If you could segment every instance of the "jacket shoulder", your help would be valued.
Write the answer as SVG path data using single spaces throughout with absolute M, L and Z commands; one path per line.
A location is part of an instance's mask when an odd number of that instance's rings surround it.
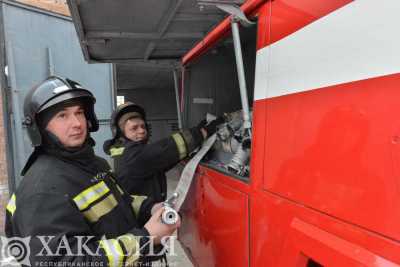
M 46 155 L 40 155 L 27 172 L 17 190 L 17 195 L 28 198 L 39 193 L 50 193 L 67 195 L 74 192 L 74 188 L 78 186 L 75 181 L 81 174 L 72 168 L 66 163 L 54 157 Z

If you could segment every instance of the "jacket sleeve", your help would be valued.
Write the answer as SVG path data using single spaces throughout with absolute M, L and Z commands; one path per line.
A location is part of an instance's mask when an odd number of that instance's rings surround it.
M 175 133 L 168 137 L 153 143 L 144 145 L 130 144 L 126 147 L 123 153 L 123 166 L 120 167 L 130 171 L 128 177 L 145 177 L 160 171 L 164 171 L 176 165 L 182 159 L 186 157 L 198 147 L 201 143 L 203 141 L 201 133 L 196 128 Z
M 140 254 L 144 253 L 145 246 L 142 246 L 146 240 L 141 240 L 142 236 L 147 236 L 148 232 L 144 229 L 133 229 L 129 232 L 123 235 L 111 238 L 97 236 L 85 220 L 79 210 L 74 207 L 67 196 L 60 195 L 53 193 L 39 193 L 20 201 L 16 201 L 17 204 L 13 212 L 7 209 L 7 237 L 26 237 L 30 238 L 29 245 L 29 259 L 31 266 L 59 266 L 64 263 L 74 263 L 74 266 L 84 266 L 89 263 L 96 264 L 90 266 L 121 266 L 124 264 L 134 264 L 139 258 Z
M 143 225 L 150 219 L 151 215 L 151 210 L 154 205 L 156 202 L 151 198 L 146 196 L 138 195 L 131 195 L 132 201 L 131 199 L 131 204 L 133 211 L 137 218 L 138 222 L 138 223 L 141 227 Z

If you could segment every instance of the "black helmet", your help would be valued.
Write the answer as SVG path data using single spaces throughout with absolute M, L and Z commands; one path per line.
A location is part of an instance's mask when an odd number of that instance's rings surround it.
M 27 127 L 28 134 L 34 147 L 38 146 L 42 144 L 42 138 L 37 119 L 40 113 L 62 102 L 70 100 L 82 100 L 84 107 L 86 117 L 89 124 L 89 131 L 94 132 L 98 130 L 99 126 L 97 118 L 94 111 L 95 98 L 91 92 L 85 89 L 78 83 L 68 79 L 55 76 L 51 76 L 41 83 L 31 89 L 25 97 L 24 106 L 24 120 L 23 124 Z
M 118 125 L 118 123 L 121 117 L 125 114 L 133 112 L 139 113 L 141 118 L 145 121 L 146 121 L 146 115 L 144 109 L 140 106 L 131 102 L 126 102 L 126 103 L 119 105 L 113 112 L 111 118 L 111 128 L 113 139 L 120 138 L 122 133 L 120 128 Z

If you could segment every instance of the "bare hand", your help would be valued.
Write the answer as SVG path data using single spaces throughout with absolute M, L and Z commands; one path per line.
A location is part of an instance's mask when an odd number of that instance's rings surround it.
M 176 224 L 170 225 L 169 225 L 162 223 L 161 218 L 162 212 L 166 209 L 162 208 L 157 209 L 150 219 L 149 220 L 144 226 L 152 237 L 154 237 L 154 243 L 156 244 L 160 244 L 161 242 L 161 238 L 165 237 L 166 236 L 171 236 L 175 230 L 179 227 L 180 227 L 181 221 L 179 217 L 178 220 Z
M 154 204 L 152 208 L 151 209 L 151 215 L 152 215 L 159 209 L 163 208 L 163 203 L 161 202 L 157 202 L 159 203 Z

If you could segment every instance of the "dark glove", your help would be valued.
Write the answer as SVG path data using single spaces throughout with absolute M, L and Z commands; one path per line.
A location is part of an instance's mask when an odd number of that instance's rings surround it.
M 221 117 L 218 117 L 214 120 L 213 120 L 204 126 L 202 128 L 206 130 L 207 134 L 207 138 L 208 137 L 214 134 L 217 130 L 217 126 L 225 122 L 225 121 L 224 117 L 220 116 Z

